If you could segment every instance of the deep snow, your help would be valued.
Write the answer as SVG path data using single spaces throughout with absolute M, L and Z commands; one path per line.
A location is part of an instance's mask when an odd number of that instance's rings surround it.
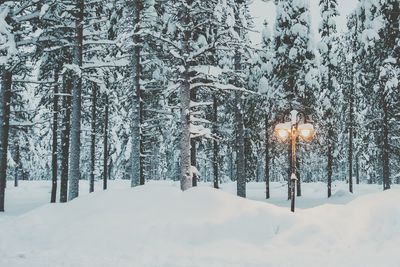
M 303 186 L 304 197 L 298 198 L 298 204 L 314 208 L 298 209 L 295 214 L 290 214 L 284 184 L 272 183 L 272 202 L 282 206 L 239 198 L 229 193 L 235 189 L 235 184 L 222 184 L 224 192 L 204 186 L 181 192 L 177 183 L 167 182 L 153 182 L 146 186 L 132 189 L 124 182 L 110 183 L 110 190 L 82 196 L 66 204 L 38 204 L 49 196 L 49 182 L 24 182 L 19 189 L 9 187 L 7 191 L 9 211 L 0 216 L 0 266 L 14 267 L 21 266 L 37 267 L 56 266 L 111 266 L 160 267 L 175 266 L 180 267 L 271 266 L 328 266 L 375 267 L 380 265 L 398 267 L 400 262 L 399 248 L 400 238 L 400 188 L 396 188 L 386 192 L 379 192 L 380 187 L 371 185 L 361 185 L 355 188 L 359 193 L 353 196 L 345 192 L 345 183 L 336 183 L 334 197 L 328 201 L 325 197 L 325 185 L 321 183 L 307 184 Z M 249 197 L 263 199 L 263 183 L 249 183 L 248 188 Z M 82 184 L 82 191 L 86 190 L 86 183 Z M 348 204 L 322 204 L 331 202 Z M 28 212 L 35 205 L 40 206 Z M 29 199 L 37 199 L 35 204 Z

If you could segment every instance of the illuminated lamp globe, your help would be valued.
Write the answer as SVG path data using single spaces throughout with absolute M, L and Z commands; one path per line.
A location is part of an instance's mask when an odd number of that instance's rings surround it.
M 302 139 L 306 141 L 311 141 L 313 139 L 314 135 L 314 128 L 312 124 L 307 123 L 305 124 L 300 124 L 298 127 L 299 134 Z

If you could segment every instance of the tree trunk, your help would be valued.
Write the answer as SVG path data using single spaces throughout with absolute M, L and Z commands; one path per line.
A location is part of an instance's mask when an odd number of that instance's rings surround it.
M 80 140 L 81 126 L 82 83 L 82 78 L 80 73 L 74 73 L 73 105 L 72 106 L 71 133 L 71 143 L 70 166 L 69 193 L 69 201 L 79 196 L 80 165 L 80 152 L 81 144 Z M 75 23 L 76 35 L 73 64 L 80 68 L 82 67 L 83 47 L 83 30 L 84 8 L 84 0 L 76 0 L 77 13 Z
M 214 184 L 214 188 L 218 189 L 219 187 L 219 148 L 217 139 L 218 135 L 218 102 L 216 93 L 214 93 L 213 96 L 213 132 L 214 136 L 213 143 L 213 166 Z
M 354 121 L 353 116 L 354 116 L 353 111 L 353 91 L 352 88 L 350 93 L 349 100 L 349 140 L 348 159 L 348 174 L 349 188 L 349 192 L 353 193 L 353 119 Z M 351 89 L 352 87 L 354 85 L 351 85 Z
M 383 184 L 383 190 L 391 189 L 390 188 L 390 179 L 389 158 L 389 153 L 390 149 L 389 144 L 389 118 L 387 103 L 385 99 L 382 100 L 383 108 L 383 120 L 382 131 L 383 137 L 382 158 L 382 162 Z
M 181 160 L 181 189 L 185 190 L 189 189 L 192 185 L 191 176 L 191 164 L 190 159 L 191 161 L 190 144 L 190 89 L 189 76 L 190 75 L 186 74 L 184 83 L 181 89 L 181 136 L 180 140 Z
M 53 117 L 52 140 L 52 178 L 51 199 L 51 203 L 56 203 L 57 187 L 58 165 L 58 130 L 58 100 L 59 96 L 58 95 L 59 91 L 58 89 L 59 71 L 57 68 L 54 74 L 55 83 L 54 87 L 53 106 Z
M 198 179 L 197 174 L 198 173 L 194 172 L 195 169 L 197 164 L 196 153 L 197 153 L 196 144 L 196 140 L 193 138 L 191 138 L 190 143 L 190 152 L 192 175 L 192 185 L 193 187 L 197 186 Z
M 355 160 L 356 165 L 355 167 L 356 169 L 355 168 L 356 175 L 355 173 L 356 177 L 356 184 L 358 185 L 360 182 L 360 178 L 359 159 L 357 154 L 356 156 L 356 162 Z
M 331 197 L 331 191 L 332 177 L 333 169 L 332 171 L 333 163 L 333 157 L 332 150 L 332 146 L 329 142 L 328 146 L 327 155 L 327 190 L 328 198 Z
M 241 99 L 238 92 L 236 92 L 235 95 L 236 107 L 235 111 L 236 123 L 236 152 L 237 160 L 236 158 L 237 168 L 237 195 L 241 197 L 246 197 L 246 186 L 245 163 L 245 149 L 244 127 L 243 116 L 241 108 Z
M 92 92 L 92 101 L 91 132 L 91 137 L 90 158 L 90 180 L 89 193 L 94 192 L 95 161 L 96 151 L 95 152 L 96 144 L 96 112 L 97 92 L 97 85 L 93 83 Z
M 105 94 L 105 102 L 104 121 L 104 132 L 103 139 L 104 137 L 103 146 L 104 144 L 103 151 L 103 190 L 107 190 L 107 179 L 109 175 L 108 164 L 108 159 L 109 155 L 108 150 L 108 134 L 109 114 L 109 101 L 107 91 Z
M 190 140 L 190 93 L 191 89 L 190 86 L 190 82 L 189 63 L 185 62 L 184 70 L 183 75 L 183 82 L 180 91 L 180 104 L 181 108 L 180 113 L 180 125 L 181 129 L 180 144 L 180 183 L 182 191 L 189 189 L 192 185 L 191 165 Z M 184 35 L 183 46 L 183 52 L 189 54 L 190 52 L 190 44 L 189 44 L 192 33 L 189 29 L 185 29 Z M 187 4 L 187 7 L 185 7 L 183 20 L 185 25 L 188 25 L 190 21 L 188 6 L 191 4 L 191 0 L 186 0 Z
M 236 132 L 236 168 L 237 190 L 237 195 L 241 197 L 246 197 L 246 185 L 245 162 L 245 148 L 244 123 L 242 106 L 242 102 L 239 92 L 235 92 L 235 110 Z M 234 65 L 235 71 L 239 74 L 242 68 L 241 65 L 241 55 L 239 50 L 235 50 Z M 238 88 L 242 85 L 239 77 L 236 77 L 235 84 Z M 240 37 L 241 35 L 241 31 L 239 27 L 236 27 L 235 30 Z M 241 3 L 237 1 L 236 5 L 238 5 L 239 10 Z M 235 17 L 238 17 L 238 14 L 235 14 Z
M 190 142 L 191 146 L 191 150 L 190 155 L 191 153 L 191 166 L 195 168 L 196 168 L 197 164 L 197 158 L 196 160 L 197 153 L 196 144 L 196 140 L 193 138 L 192 137 Z M 191 102 L 196 102 L 196 90 L 194 89 L 193 88 L 190 92 L 190 98 Z M 197 186 L 197 182 L 198 176 L 197 178 L 197 173 L 193 172 L 192 173 L 192 186 Z
M 20 148 L 17 139 L 15 149 L 15 163 L 16 163 L 14 175 L 14 187 L 18 187 L 19 177 L 21 163 L 20 160 Z
M 296 193 L 298 197 L 301 196 L 301 184 L 300 167 L 300 161 L 297 155 L 296 158 L 296 163 L 295 161 L 296 167 L 296 178 L 297 176 L 296 185 Z M 297 144 L 299 143 L 297 142 L 296 142 Z
M 288 200 L 292 199 L 291 198 L 291 180 L 292 164 L 292 149 L 291 142 L 289 142 L 288 153 L 288 167 L 289 165 L 288 174 Z
M 141 48 L 140 27 L 141 1 L 137 0 L 134 3 L 134 12 L 135 16 L 134 21 L 135 33 L 133 37 L 135 45 L 132 60 L 132 75 L 134 87 L 134 93 L 135 91 L 133 102 L 134 108 L 134 112 L 132 130 L 132 149 L 131 162 L 132 166 L 131 185 L 133 187 L 139 185 L 143 185 L 145 182 L 144 175 L 143 152 L 143 136 L 141 130 L 143 122 L 143 103 L 141 93 L 140 78 L 141 80 Z
M 61 140 L 61 150 L 62 155 L 61 170 L 60 193 L 60 202 L 67 202 L 68 183 L 69 169 L 69 160 L 70 138 L 70 129 L 71 107 L 71 99 L 72 83 L 71 79 L 67 73 L 64 82 L 64 87 L 63 94 L 64 92 L 63 105 L 64 113 L 62 126 L 63 125 Z
M 11 71 L 7 70 L 2 66 L 1 72 L 3 81 L 2 82 L 0 90 L 0 102 L 1 106 L 0 110 L 1 114 L 0 121 L 0 175 L 0 212 L 4 212 L 5 202 L 5 191 L 7 179 L 6 180 L 7 170 L 7 159 L 9 136 L 9 127 L 10 113 L 12 82 L 12 75 Z
M 269 167 L 270 162 L 269 143 L 269 118 L 268 113 L 265 118 L 265 172 L 264 170 L 265 174 L 266 192 L 266 199 L 269 199 L 270 197 L 270 165 Z

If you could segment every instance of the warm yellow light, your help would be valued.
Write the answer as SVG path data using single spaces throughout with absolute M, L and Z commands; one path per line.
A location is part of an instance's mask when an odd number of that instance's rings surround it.
M 286 140 L 288 138 L 289 134 L 289 132 L 287 130 L 283 129 L 278 129 L 277 132 L 278 137 L 283 140 Z
M 305 124 L 300 124 L 298 127 L 300 137 L 305 141 L 311 141 L 313 139 L 314 135 L 314 128 L 312 124 L 307 123 Z
M 275 130 L 275 134 L 278 139 L 282 141 L 284 141 L 288 139 L 291 132 L 291 127 L 290 122 L 288 123 L 280 123 L 276 125 Z
M 300 134 L 302 137 L 307 139 L 310 138 L 312 133 L 310 129 L 304 129 L 300 131 Z

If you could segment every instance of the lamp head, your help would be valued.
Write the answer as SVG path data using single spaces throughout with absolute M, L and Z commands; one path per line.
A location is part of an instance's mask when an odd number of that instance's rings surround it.
M 298 130 L 300 138 L 304 141 L 311 141 L 314 137 L 315 132 L 314 129 L 313 125 L 308 123 L 304 123 L 306 124 L 299 124 L 298 126 Z
M 288 139 L 290 135 L 291 131 L 290 123 L 279 123 L 281 124 L 277 124 L 275 128 L 275 134 L 277 138 L 281 141 L 284 141 Z

